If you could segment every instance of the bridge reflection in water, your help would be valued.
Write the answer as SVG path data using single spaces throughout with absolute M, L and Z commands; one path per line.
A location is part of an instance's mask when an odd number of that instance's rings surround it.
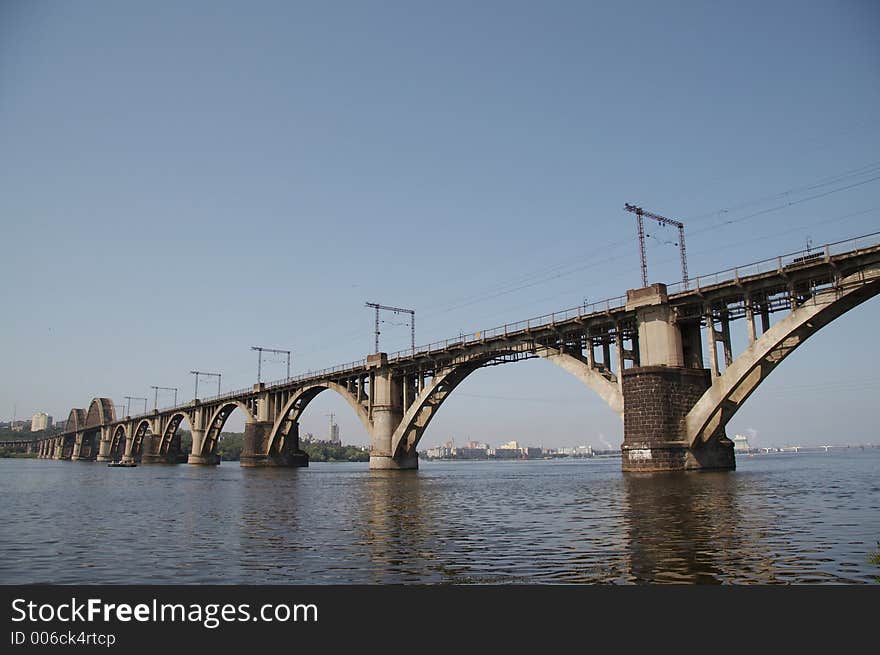
M 737 472 L 672 473 L 667 475 L 622 474 L 617 460 L 438 463 L 405 473 L 368 471 L 364 464 L 319 464 L 299 470 L 184 467 L 142 467 L 123 469 L 30 460 L 0 460 L 0 492 L 7 529 L 0 531 L 0 579 L 11 584 L 40 582 L 85 583 L 375 584 L 380 583 L 597 583 L 690 582 L 708 583 L 873 582 L 878 571 L 867 562 L 880 530 L 880 491 L 876 484 L 880 449 L 857 452 L 776 455 L 749 459 Z

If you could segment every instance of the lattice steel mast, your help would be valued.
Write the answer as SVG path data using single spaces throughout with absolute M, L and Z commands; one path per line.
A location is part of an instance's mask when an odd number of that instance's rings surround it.
M 375 309 L 375 325 L 374 329 L 375 345 L 375 352 L 379 353 L 379 336 L 380 332 L 379 327 L 380 322 L 379 313 L 380 310 L 392 311 L 396 314 L 401 313 L 406 313 L 410 314 L 411 339 L 411 349 L 415 353 L 415 310 L 411 309 L 393 307 L 381 305 L 376 303 L 366 302 L 364 306 Z
M 643 287 L 648 287 L 646 255 L 644 238 L 645 238 L 643 221 L 643 217 L 651 218 L 656 221 L 661 225 L 671 225 L 678 228 L 679 236 L 678 242 L 681 260 L 682 279 L 685 290 L 689 288 L 684 231 L 684 224 L 678 221 L 644 210 L 640 207 L 625 203 L 625 210 L 635 214 L 637 217 Z

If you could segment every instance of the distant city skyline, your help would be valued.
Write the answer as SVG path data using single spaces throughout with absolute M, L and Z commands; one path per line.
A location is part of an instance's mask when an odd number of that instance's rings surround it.
M 258 378 L 253 346 L 292 351 L 292 375 L 360 359 L 373 351 L 373 319 L 367 301 L 415 309 L 417 345 L 619 295 L 642 284 L 635 221 L 623 205 L 631 202 L 684 222 L 692 276 L 880 230 L 880 42 L 880 5 L 873 3 L 748 2 L 731 5 L 544 3 L 343 4 L 152 3 L 143 9 L 104 1 L 85 4 L 10 2 L 0 5 L 0 154 L 3 305 L 10 317 L 0 325 L 0 415 L 22 419 L 42 410 L 59 420 L 101 395 L 122 406 L 126 396 L 153 398 L 152 386 L 178 388 L 180 403 L 193 398 L 193 370 L 220 372 L 222 391 L 247 388 Z M 874 366 L 880 354 L 871 330 L 880 320 L 880 303 L 875 298 L 820 331 L 779 367 L 730 422 L 727 436 L 754 431 L 757 444 L 877 442 L 873 408 L 880 382 Z M 457 433 L 496 443 L 537 435 L 554 446 L 620 447 L 621 420 L 572 376 L 540 360 L 478 370 L 462 382 L 434 419 L 418 448 L 433 447 Z M 326 391 L 302 415 L 300 433 L 328 434 L 326 415 L 334 413 L 343 444 L 369 441 L 347 402 Z M 649 282 L 675 283 L 680 277 L 676 231 L 653 225 L 646 240 Z M 383 315 L 379 348 L 391 352 L 410 347 L 408 319 Z M 262 355 L 262 380 L 286 377 L 284 356 Z M 216 393 L 216 380 L 200 381 L 200 395 Z M 733 323 L 735 346 L 743 347 L 745 327 Z M 226 429 L 241 431 L 243 417 L 236 411 Z

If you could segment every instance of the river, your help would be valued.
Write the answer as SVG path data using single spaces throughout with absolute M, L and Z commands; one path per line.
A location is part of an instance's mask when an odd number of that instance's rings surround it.
M 366 464 L 316 463 L 305 469 L 241 469 L 235 461 L 213 467 L 148 465 L 115 469 L 96 463 L 19 459 L 0 460 L 0 583 L 94 583 L 355 584 L 416 583 L 443 584 L 524 583 L 877 583 L 880 567 L 867 561 L 880 538 L 880 449 L 851 450 L 738 456 L 737 471 L 641 476 L 621 474 L 619 459 L 489 462 L 422 462 L 420 471 L 370 472 Z

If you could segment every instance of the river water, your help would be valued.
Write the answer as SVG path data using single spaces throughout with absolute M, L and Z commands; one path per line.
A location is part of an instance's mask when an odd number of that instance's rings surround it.
M 146 465 L 125 469 L 95 463 L 0 459 L 0 583 L 154 583 L 300 584 L 397 583 L 877 583 L 880 567 L 867 562 L 880 537 L 880 449 L 739 456 L 736 472 L 638 476 L 621 474 L 619 459 L 493 462 L 422 462 L 419 472 L 370 472 L 365 464 L 312 464 L 308 469 L 243 470 L 233 461 L 214 467 Z

